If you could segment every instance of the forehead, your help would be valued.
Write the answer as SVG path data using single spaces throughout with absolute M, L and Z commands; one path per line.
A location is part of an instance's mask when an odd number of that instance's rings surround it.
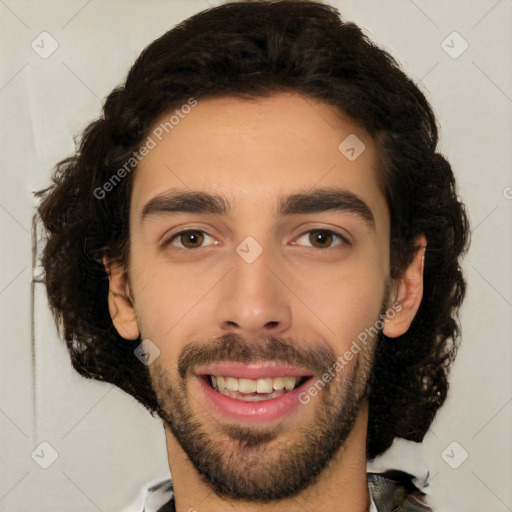
M 146 202 L 156 195 L 171 189 L 214 192 L 225 196 L 233 207 L 233 211 L 250 210 L 254 213 L 276 208 L 277 198 L 319 187 L 339 187 L 352 191 L 369 204 L 376 219 L 386 214 L 387 208 L 378 184 L 376 169 L 377 162 L 375 144 L 367 133 L 344 116 L 334 106 L 292 93 L 281 93 L 270 97 L 251 100 L 229 97 L 198 100 L 195 107 L 178 112 L 167 112 L 155 121 L 148 134 L 154 143 L 152 148 L 139 164 L 135 173 L 131 209 L 136 214 L 141 212 Z

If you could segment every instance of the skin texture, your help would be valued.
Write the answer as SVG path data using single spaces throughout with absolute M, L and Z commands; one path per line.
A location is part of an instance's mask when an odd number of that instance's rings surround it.
M 265 99 L 245 100 L 229 97 L 203 100 L 150 151 L 136 170 L 130 208 L 130 255 L 128 268 L 107 266 L 110 282 L 109 307 L 113 322 L 122 337 L 149 339 L 161 352 L 148 369 L 161 407 L 178 512 L 194 508 L 202 512 L 222 510 L 251 511 L 364 511 L 370 506 L 366 480 L 366 436 L 367 420 L 366 381 L 372 362 L 374 339 L 369 342 L 309 404 L 299 406 L 281 421 L 235 424 L 207 405 L 192 371 L 204 354 L 222 361 L 237 361 L 245 348 L 254 362 L 272 358 L 285 363 L 285 351 L 272 352 L 272 340 L 278 340 L 298 361 L 307 364 L 306 350 L 328 366 L 334 358 L 345 353 L 361 331 L 374 325 L 380 314 L 398 300 L 401 307 L 384 326 L 384 333 L 391 338 L 406 332 L 419 306 L 422 295 L 424 236 L 418 240 L 421 248 L 400 280 L 389 280 L 389 211 L 376 176 L 377 152 L 372 138 L 331 106 L 291 93 L 280 93 Z M 328 187 L 342 188 L 356 194 L 369 208 L 375 221 L 373 226 L 350 211 L 334 211 L 285 215 L 277 214 L 278 197 Z M 150 199 L 169 190 L 210 192 L 224 196 L 231 208 L 228 214 L 164 212 L 141 219 L 141 211 Z M 367 147 L 357 159 L 351 162 L 337 148 L 349 134 L 355 134 Z M 256 260 L 248 264 L 235 250 L 249 235 L 264 249 Z M 344 236 L 350 244 L 336 237 L 322 245 L 310 234 L 312 229 L 330 229 Z M 207 236 L 192 239 L 180 235 L 165 247 L 161 244 L 183 230 L 203 231 Z M 191 347 L 194 355 L 184 368 L 180 356 Z M 254 501 L 265 493 L 267 500 Z

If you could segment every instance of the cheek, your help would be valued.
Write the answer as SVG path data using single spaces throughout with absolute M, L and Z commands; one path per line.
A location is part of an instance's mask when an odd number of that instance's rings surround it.
M 141 335 L 152 340 L 159 348 L 164 359 L 170 357 L 178 351 L 185 342 L 195 335 L 195 331 L 200 327 L 200 318 L 205 319 L 204 306 L 209 303 L 205 299 L 218 280 L 217 274 L 206 269 L 199 269 L 189 270 L 155 258 L 150 262 L 147 256 L 134 254 L 131 264 L 133 287 L 133 293 L 136 299 L 135 307 L 140 324 Z
M 349 347 L 352 341 L 356 340 L 361 332 L 375 324 L 381 311 L 385 290 L 386 277 L 382 268 L 374 263 L 361 266 L 362 262 L 359 258 L 358 264 L 342 264 L 334 268 L 316 269 L 304 274 L 302 279 L 295 279 L 291 288 L 297 291 L 297 296 L 303 299 L 309 310 L 308 318 L 321 328 L 327 339 L 332 339 L 336 352 L 342 352 Z

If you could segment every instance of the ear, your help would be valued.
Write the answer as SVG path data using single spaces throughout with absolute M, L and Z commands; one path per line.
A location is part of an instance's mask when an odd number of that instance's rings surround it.
M 126 339 L 135 340 L 140 336 L 139 328 L 135 311 L 132 302 L 126 271 L 122 266 L 113 264 L 105 257 L 103 257 L 103 262 L 109 278 L 108 306 L 111 318 L 116 329 L 120 336 Z
M 418 248 L 412 261 L 405 271 L 401 278 L 395 282 L 396 297 L 394 307 L 395 315 L 386 319 L 383 329 L 383 333 L 388 337 L 393 338 L 400 336 L 407 332 L 419 308 L 423 295 L 423 282 L 424 258 L 427 242 L 424 235 L 419 235 L 416 239 L 416 243 Z

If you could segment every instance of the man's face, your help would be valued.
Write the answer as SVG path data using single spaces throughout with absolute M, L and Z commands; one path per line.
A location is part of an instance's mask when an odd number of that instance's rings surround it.
M 130 211 L 129 282 L 142 339 L 149 339 L 161 352 L 149 369 L 163 420 L 203 478 L 218 494 L 235 498 L 269 500 L 296 494 L 326 467 L 348 437 L 366 390 L 375 340 L 369 340 L 351 360 L 343 356 L 366 328 L 372 327 L 387 304 L 389 265 L 389 211 L 377 182 L 375 145 L 366 133 L 338 115 L 333 107 L 293 94 L 282 94 L 255 101 L 230 98 L 202 100 L 146 155 L 135 173 Z M 337 147 L 352 133 L 365 144 L 365 150 L 353 161 Z M 176 200 L 178 194 L 202 193 L 217 197 L 216 203 L 195 197 Z M 142 214 L 148 202 L 157 196 L 174 193 L 174 199 L 156 202 Z M 221 392 L 213 387 L 211 375 L 232 389 Z M 305 395 L 316 382 L 317 391 L 306 404 Z M 332 370 L 335 360 L 342 361 L 342 370 Z M 274 389 L 295 386 L 295 376 L 300 386 L 294 390 Z M 332 376 L 318 384 L 331 367 Z M 171 116 L 168 112 L 153 127 Z

